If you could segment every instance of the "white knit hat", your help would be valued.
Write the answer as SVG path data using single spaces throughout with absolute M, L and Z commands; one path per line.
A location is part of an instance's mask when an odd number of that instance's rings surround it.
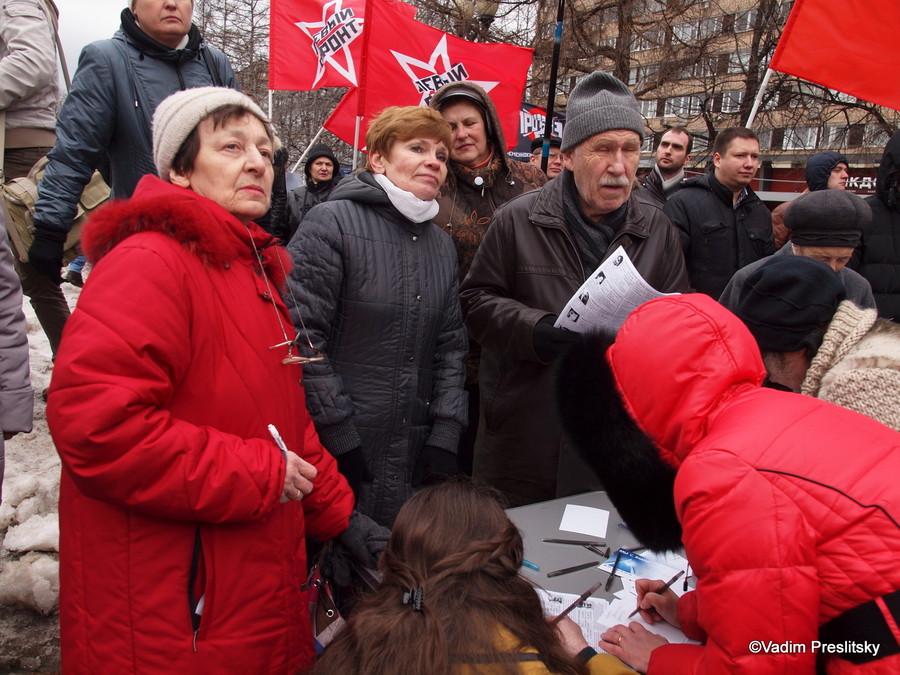
M 275 135 L 268 117 L 253 100 L 244 94 L 233 89 L 221 87 L 198 87 L 177 92 L 162 101 L 155 111 L 152 124 L 153 142 L 153 158 L 159 177 L 168 182 L 172 161 L 189 135 L 201 121 L 218 109 L 231 105 L 239 106 L 260 119 L 268 131 Z M 276 139 L 276 149 L 280 144 Z

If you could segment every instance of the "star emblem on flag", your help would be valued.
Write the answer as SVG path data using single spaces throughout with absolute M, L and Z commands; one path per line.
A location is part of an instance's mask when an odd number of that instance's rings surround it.
M 447 36 L 443 35 L 437 43 L 427 61 L 392 50 L 390 52 L 421 95 L 418 105 L 426 105 L 432 94 L 442 86 L 451 82 L 465 80 L 473 82 L 479 85 L 488 92 L 498 85 L 500 81 L 492 81 L 474 80 L 469 78 L 464 62 L 452 63 L 448 51 Z
M 296 26 L 311 40 L 311 47 L 317 57 L 317 69 L 313 84 L 313 88 L 318 84 L 325 72 L 326 66 L 329 65 L 347 80 L 351 86 L 358 86 L 355 64 L 350 46 L 362 34 L 364 19 L 354 13 L 353 8 L 343 8 L 343 0 L 333 0 L 323 5 L 321 22 L 294 22 Z

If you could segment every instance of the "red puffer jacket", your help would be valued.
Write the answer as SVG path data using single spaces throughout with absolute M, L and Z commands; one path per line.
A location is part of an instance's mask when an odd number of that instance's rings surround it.
M 705 295 L 665 297 L 643 305 L 628 317 L 607 356 L 629 413 L 655 441 L 663 458 L 677 469 L 674 496 L 686 553 L 697 576 L 697 589 L 679 602 L 679 618 L 684 632 L 706 644 L 664 646 L 653 651 L 648 673 L 814 673 L 814 645 L 820 625 L 852 608 L 900 588 L 900 434 L 864 416 L 813 398 L 759 387 L 765 373 L 755 341 L 738 319 Z M 900 673 L 900 655 L 857 666 L 832 655 L 827 661 L 827 672 Z
M 48 405 L 48 422 L 63 463 L 60 503 L 60 612 L 63 671 L 71 673 L 292 673 L 312 662 L 313 650 L 306 594 L 299 589 L 306 576 L 304 535 L 331 539 L 347 527 L 354 499 L 333 458 L 322 449 L 306 410 L 299 366 L 281 364 L 286 349 L 267 349 L 285 340 L 249 239 L 264 247 L 270 237 L 253 223 L 247 228 L 215 203 L 153 177 L 145 177 L 129 201 L 115 203 L 98 213 L 86 230 L 84 248 L 95 266 L 66 329 L 56 362 Z M 269 423 L 278 427 L 288 447 L 319 468 L 313 492 L 300 502 L 279 503 L 284 481 L 284 460 L 266 430 Z M 275 285 L 282 282 L 281 249 L 263 248 L 268 276 Z M 193 624 L 190 598 L 204 602 L 198 627 Z M 291 332 L 289 313 L 275 294 L 281 319 Z

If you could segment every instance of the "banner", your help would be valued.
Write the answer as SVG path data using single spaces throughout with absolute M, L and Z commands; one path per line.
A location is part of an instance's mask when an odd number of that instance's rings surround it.
M 533 50 L 501 43 L 474 43 L 450 35 L 410 18 L 380 0 L 371 0 L 371 15 L 366 29 L 369 33 L 360 88 L 348 91 L 324 125 L 330 132 L 352 145 L 356 114 L 363 114 L 359 146 L 363 146 L 368 123 L 387 106 L 427 105 L 433 93 L 444 84 L 465 80 L 479 84 L 487 91 L 496 106 L 508 147 L 515 146 L 517 138 L 518 114 Z
M 546 108 L 522 101 L 519 114 L 518 137 L 516 146 L 508 152 L 508 156 L 527 162 L 531 156 L 531 142 L 538 137 L 543 137 L 546 118 Z M 553 113 L 552 135 L 561 137 L 565 121 L 565 115 L 557 112 Z
M 895 0 L 796 0 L 769 67 L 773 70 L 792 75 L 857 97 L 870 102 L 900 110 L 900 92 L 896 80 L 900 65 L 900 51 L 897 47 L 897 39 L 900 34 L 900 7 Z
M 270 0 L 270 19 L 269 89 L 305 91 L 325 87 L 354 87 L 358 85 L 363 45 L 362 35 L 366 23 L 365 14 L 366 0 Z M 415 16 L 416 8 L 398 0 L 377 0 L 387 3 L 410 18 Z

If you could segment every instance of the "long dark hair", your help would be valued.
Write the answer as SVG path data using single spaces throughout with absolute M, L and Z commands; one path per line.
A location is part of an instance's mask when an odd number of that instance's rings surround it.
M 520 674 L 519 648 L 533 647 L 550 672 L 562 675 L 580 675 L 587 671 L 564 652 L 553 627 L 543 619 L 540 601 L 532 586 L 518 574 L 523 558 L 522 536 L 505 514 L 493 489 L 459 478 L 423 490 L 407 501 L 397 516 L 391 537 L 380 563 L 383 581 L 379 588 L 355 607 L 347 625 L 323 654 L 313 672 L 322 675 L 396 675 L 442 675 L 452 673 L 455 665 L 468 665 L 468 672 L 478 672 L 476 661 L 484 663 L 485 672 Z M 404 605 L 404 593 L 422 587 L 420 611 L 416 610 L 413 597 Z M 501 627 L 514 637 L 513 644 L 497 645 Z

